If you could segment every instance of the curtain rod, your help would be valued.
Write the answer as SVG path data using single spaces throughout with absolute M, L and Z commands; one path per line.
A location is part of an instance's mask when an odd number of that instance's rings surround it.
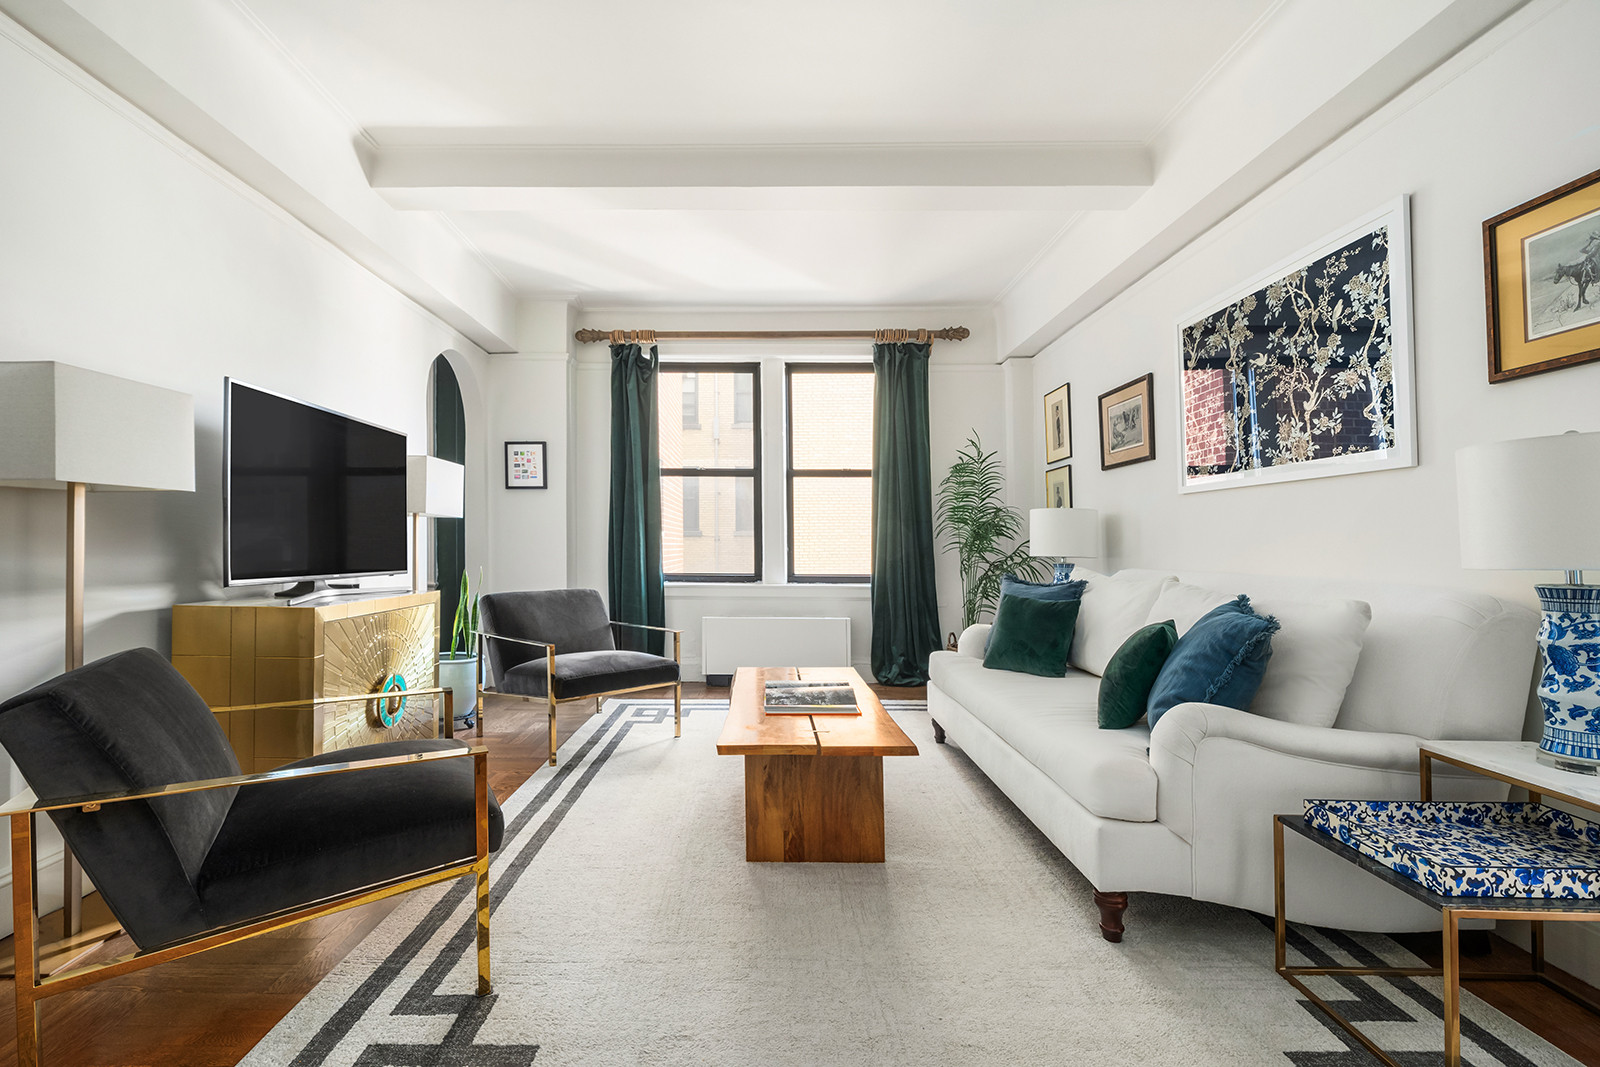
M 647 343 L 672 340 L 783 340 L 800 339 L 869 340 L 878 343 L 914 342 L 927 343 L 936 340 L 963 340 L 971 335 L 966 327 L 950 327 L 937 330 L 919 329 L 852 330 L 832 331 L 687 331 L 613 330 L 579 329 L 574 336 L 579 343 L 609 342 L 614 344 Z

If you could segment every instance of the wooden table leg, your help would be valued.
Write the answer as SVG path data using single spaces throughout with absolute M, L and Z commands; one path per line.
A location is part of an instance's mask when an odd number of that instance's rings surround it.
M 745 766 L 747 862 L 885 862 L 882 756 L 746 755 Z
M 1446 1067 L 1461 1067 L 1459 923 L 1454 909 L 1444 908 L 1443 913 L 1443 983 L 1444 1047 Z

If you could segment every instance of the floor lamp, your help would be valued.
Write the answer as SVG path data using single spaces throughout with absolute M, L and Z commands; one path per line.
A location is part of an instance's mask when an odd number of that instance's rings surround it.
M 429 456 L 407 456 L 407 510 L 412 516 L 412 593 L 426 592 L 426 571 L 421 558 L 421 520 L 425 517 L 460 518 L 464 516 L 464 465 Z
M 56 362 L 0 362 L 0 485 L 66 491 L 66 590 L 65 669 L 83 666 L 84 650 L 85 493 L 92 490 L 195 490 L 193 397 L 186 394 Z M 63 844 L 63 942 L 82 929 L 82 868 Z M 41 956 L 55 946 L 44 946 Z

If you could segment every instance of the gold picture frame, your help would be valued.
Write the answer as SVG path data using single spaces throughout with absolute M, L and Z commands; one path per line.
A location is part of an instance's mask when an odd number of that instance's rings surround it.
M 1155 459 L 1152 393 L 1153 389 L 1153 374 L 1148 374 L 1098 396 L 1102 471 Z
M 1600 171 L 1595 171 L 1487 220 L 1483 223 L 1489 382 L 1496 383 L 1600 360 Z
M 1070 386 L 1069 382 L 1046 394 L 1044 398 L 1045 416 L 1044 420 L 1045 458 L 1046 466 L 1072 458 L 1071 434 Z
M 1073 506 L 1072 493 L 1071 466 L 1068 465 L 1045 471 L 1045 508 L 1069 508 Z

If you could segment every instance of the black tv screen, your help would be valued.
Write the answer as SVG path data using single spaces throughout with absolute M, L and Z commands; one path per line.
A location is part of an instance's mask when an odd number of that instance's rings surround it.
M 228 379 L 225 383 L 225 572 L 228 585 L 401 573 L 407 570 L 406 517 L 406 435 Z

